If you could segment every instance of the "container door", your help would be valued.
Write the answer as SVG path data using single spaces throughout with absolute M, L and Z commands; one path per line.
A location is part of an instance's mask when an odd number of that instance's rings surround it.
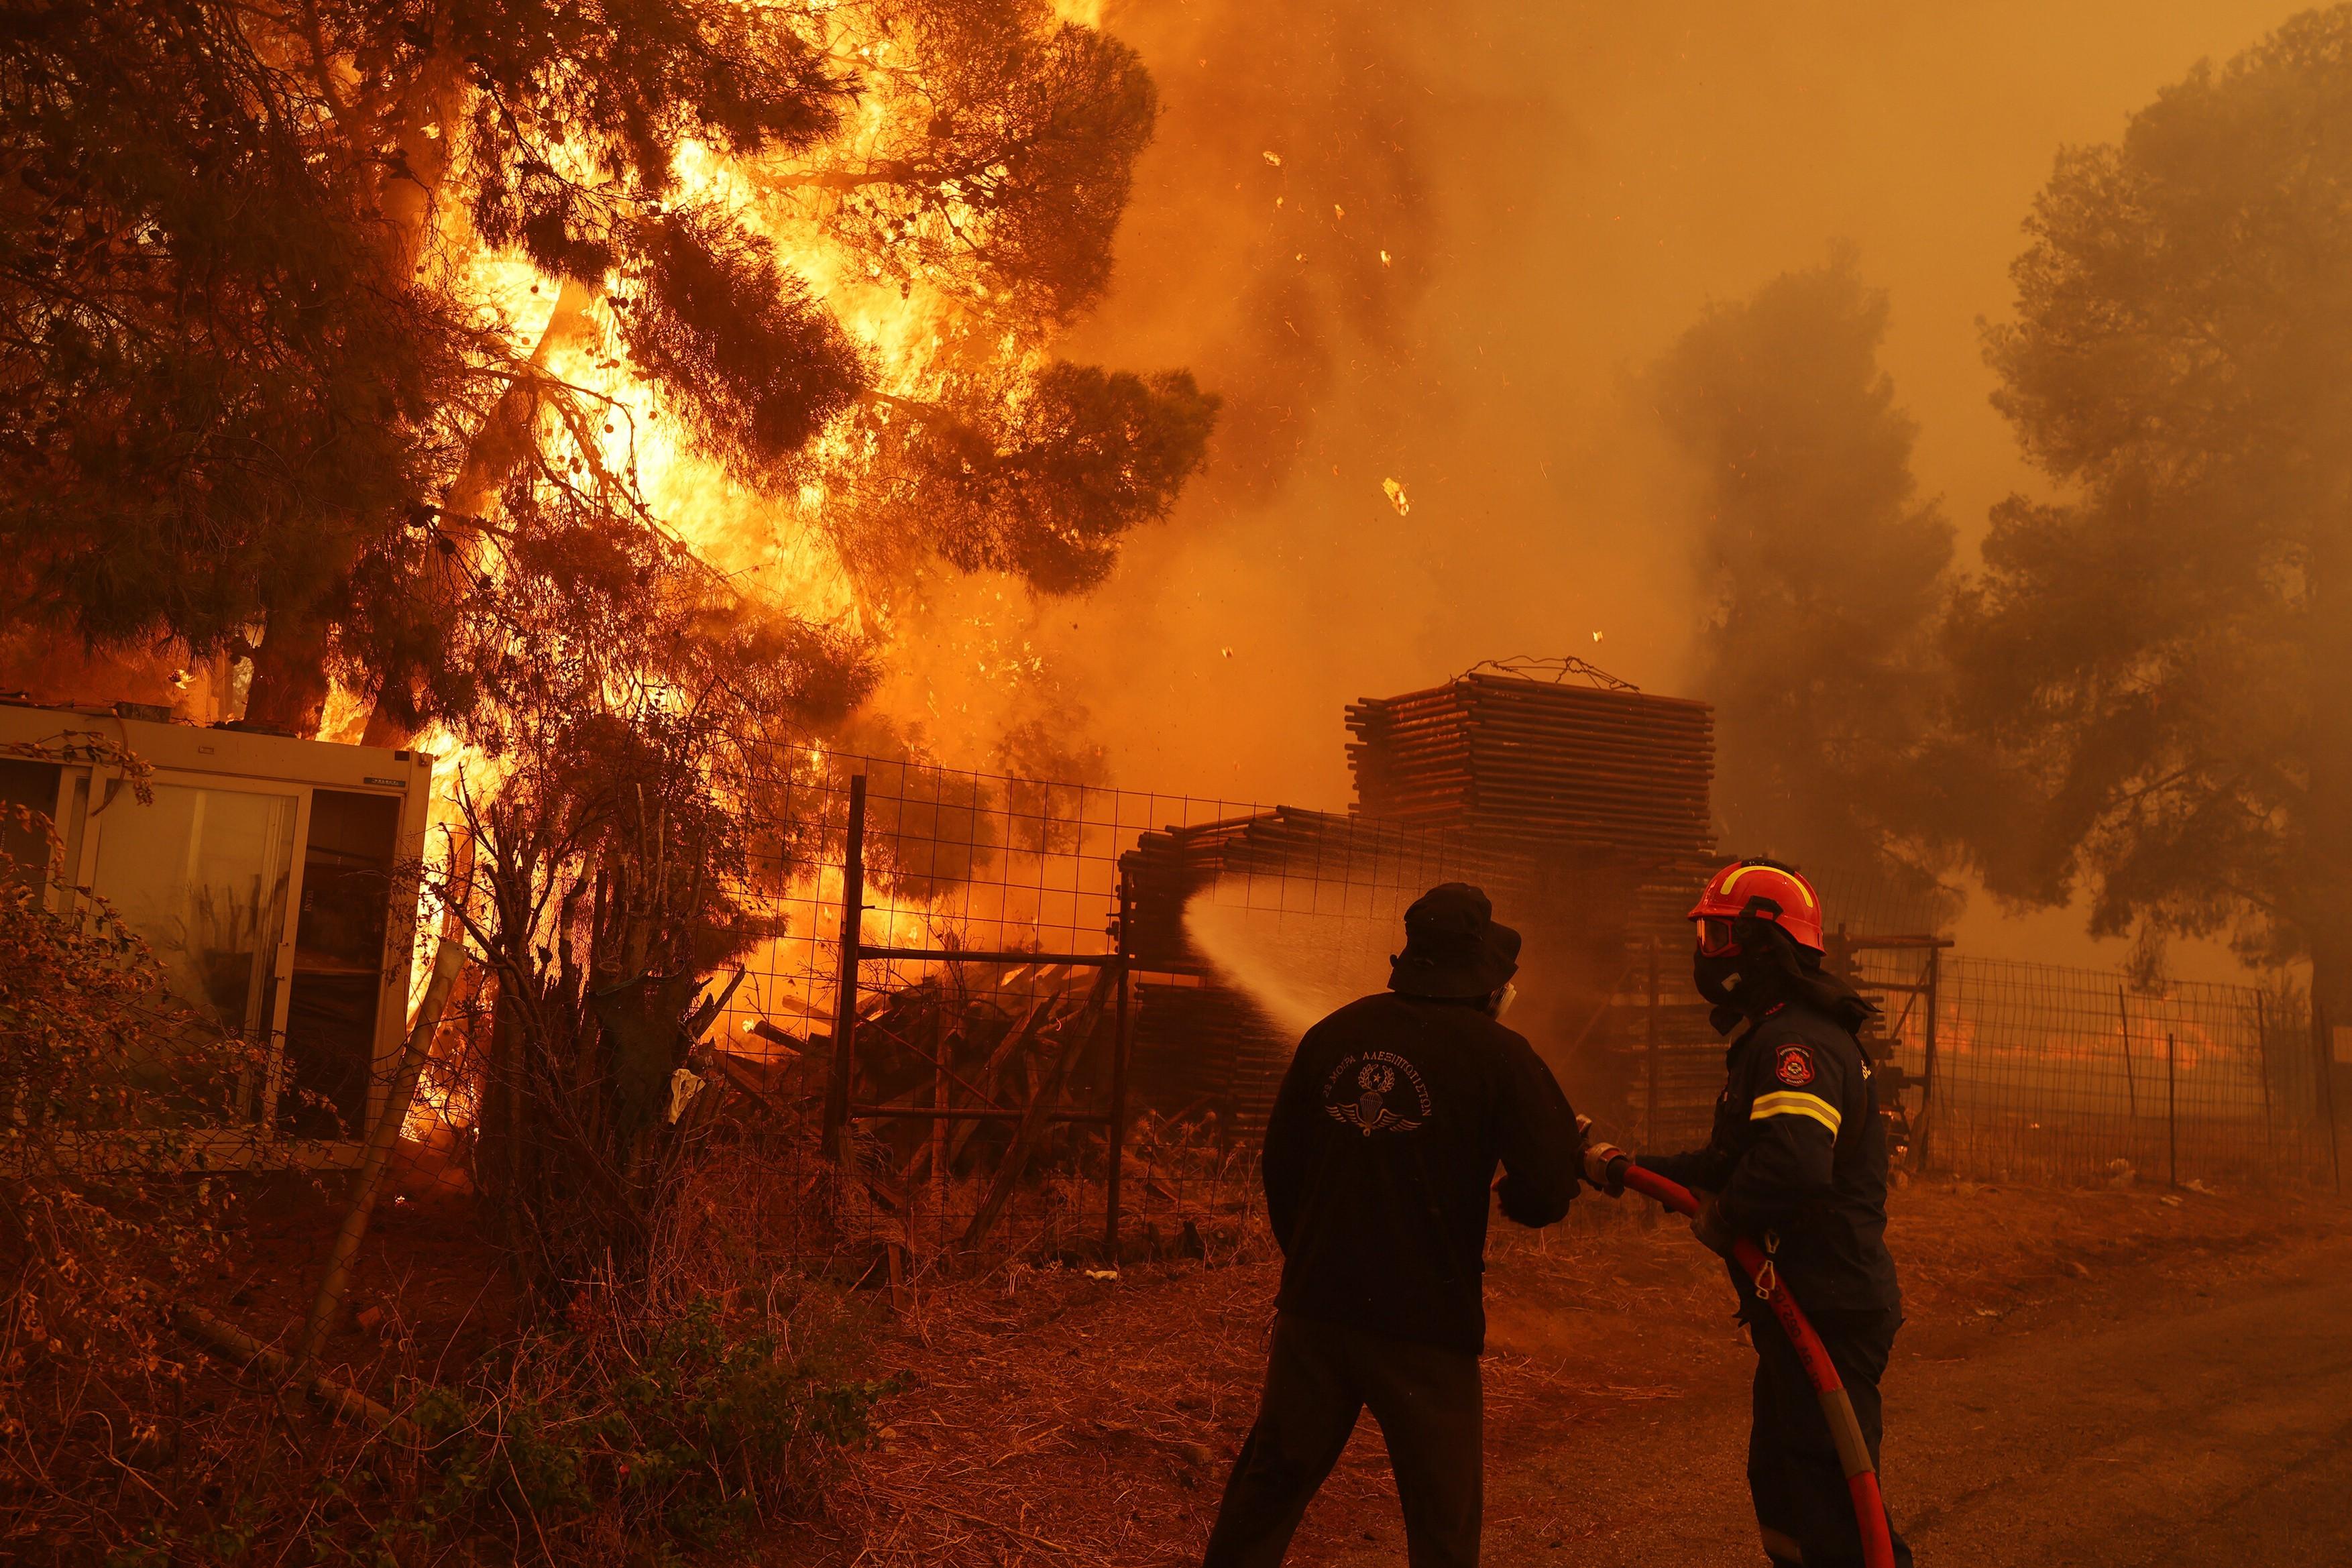
M 286 1031 L 287 1078 L 296 1093 L 279 1102 L 279 1127 L 292 1136 L 327 1140 L 363 1137 L 377 1073 L 378 1028 L 393 975 L 386 946 L 403 798 L 318 787 L 312 791 Z
M 44 889 L 52 862 L 51 824 L 56 816 L 62 768 L 58 763 L 16 758 L 0 758 L 0 879 L 13 886 Z

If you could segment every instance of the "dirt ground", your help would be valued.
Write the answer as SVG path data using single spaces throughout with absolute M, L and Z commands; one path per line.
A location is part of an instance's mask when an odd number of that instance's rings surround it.
M 377 1205 L 355 1268 L 349 1299 L 322 1354 L 332 1373 L 381 1394 L 394 1370 L 438 1383 L 501 1343 L 512 1333 L 516 1290 L 467 1197 L 456 1194 L 411 1197 L 399 1193 Z M 310 1312 L 342 1212 L 347 1177 L 292 1178 L 257 1184 L 247 1192 L 240 1222 L 249 1251 L 239 1267 L 203 1284 L 198 1303 L 268 1339 L 291 1334 Z M 221 1376 L 218 1367 L 199 1362 L 208 1376 Z
M 1908 1321 L 1886 1379 L 1888 1496 L 1923 1564 L 2278 1564 L 2352 1560 L 2352 1216 L 2342 1205 L 2252 1196 L 1916 1185 L 1897 1196 L 1891 1237 L 1904 1273 Z M 1181 1563 L 1197 1561 L 1220 1485 L 1253 1413 L 1277 1269 L 1264 1260 L 1131 1268 L 1114 1279 L 1059 1269 L 960 1285 L 915 1300 L 889 1355 L 911 1384 L 885 1405 L 885 1441 L 863 1457 L 830 1521 L 768 1542 L 769 1561 L 833 1564 Z M 1536 1237 L 1498 1226 L 1488 1274 L 1487 1562 L 1501 1564 L 1759 1564 L 1742 1475 L 1748 1366 L 1727 1280 L 1676 1221 L 1643 1226 L 1640 1204 L 1589 1199 L 1570 1224 Z M 1308 1515 L 1289 1561 L 1305 1565 L 1402 1563 L 1402 1530 L 1370 1418 Z

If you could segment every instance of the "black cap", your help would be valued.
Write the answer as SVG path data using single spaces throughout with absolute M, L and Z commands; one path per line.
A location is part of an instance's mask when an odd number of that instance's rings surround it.
M 1491 903 L 1482 889 L 1465 883 L 1450 882 L 1433 888 L 1409 908 L 1404 916 L 1405 951 L 1391 958 L 1391 989 L 1402 994 L 1433 998 L 1460 999 L 1484 997 L 1500 989 L 1515 974 L 1522 939 L 1517 931 L 1493 920 Z

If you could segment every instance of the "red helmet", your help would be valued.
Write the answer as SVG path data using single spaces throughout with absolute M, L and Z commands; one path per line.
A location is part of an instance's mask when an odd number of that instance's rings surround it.
M 1822 953 L 1824 950 L 1822 908 L 1817 889 L 1801 874 L 1767 859 L 1745 859 L 1722 868 L 1712 877 L 1687 918 L 1697 922 L 1700 950 L 1714 956 L 1737 952 L 1730 933 L 1730 922 L 1746 911 L 1751 900 L 1761 898 L 1778 906 L 1778 913 L 1759 910 L 1757 914 L 1776 923 L 1799 945 Z

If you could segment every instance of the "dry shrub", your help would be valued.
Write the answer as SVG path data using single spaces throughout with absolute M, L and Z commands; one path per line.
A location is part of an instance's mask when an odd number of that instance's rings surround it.
M 62 917 L 48 908 L 37 880 L 0 864 L 0 1556 L 36 1538 L 64 1552 L 120 1538 L 124 1522 L 158 1500 L 147 1473 L 173 1445 L 167 1427 L 188 1369 L 169 1329 L 168 1306 L 196 1278 L 226 1266 L 232 1188 L 216 1172 L 253 1133 L 249 1112 L 263 1067 L 256 1051 L 164 997 L 161 970 L 142 943 L 98 900 L 87 914 Z M 55 844 L 46 818 L 20 813 L 12 826 Z
M 515 1559 L 621 1561 L 719 1544 L 818 1506 L 845 1449 L 866 1440 L 868 1411 L 888 1386 L 862 1373 L 862 1338 L 833 1294 L 804 1281 L 770 1280 L 765 1311 L 732 1313 L 712 1300 L 655 1320 L 624 1296 L 583 1291 L 565 1327 L 535 1331 L 467 1383 L 417 1389 L 408 1405 L 421 1445 L 395 1466 L 383 1519 L 362 1499 L 320 1520 L 320 1534 L 345 1537 L 399 1561 L 424 1561 L 452 1548 L 470 1554 L 493 1542 Z
M 697 1140 L 664 1185 L 644 1257 L 625 1269 L 579 1281 L 561 1316 L 542 1318 L 515 1343 L 460 1383 L 408 1385 L 404 1404 L 419 1429 L 419 1446 L 403 1456 L 396 1521 L 370 1527 L 369 1542 L 403 1561 L 422 1561 L 462 1542 L 533 1560 L 636 1561 L 721 1543 L 820 1508 L 845 1452 L 867 1441 L 870 1408 L 892 1386 L 872 1372 L 873 1312 L 811 1271 L 808 1241 L 824 1224 L 801 1161 L 763 1157 L 761 1149 Z
M 177 1461 L 150 1473 L 158 1505 L 124 1518 L 111 1542 L 114 1562 L 207 1564 L 328 1560 L 414 1568 L 440 1563 L 643 1563 L 730 1543 L 819 1510 L 849 1451 L 867 1442 L 871 1406 L 895 1385 L 873 1372 L 870 1311 L 755 1237 L 720 1246 L 708 1219 L 665 1220 L 642 1267 L 579 1282 L 562 1313 L 540 1315 L 494 1351 L 442 1366 L 438 1348 L 404 1334 L 385 1363 L 348 1374 L 404 1419 L 407 1430 L 386 1435 L 331 1424 L 317 1410 L 286 1413 L 256 1378 L 218 1392 L 172 1432 Z M 793 1193 L 757 1195 L 763 1167 L 736 1163 L 725 1171 L 699 1170 L 679 1190 L 708 1185 L 778 1219 L 778 1238 L 804 1230 L 789 1214 Z
M 652 1241 L 627 1274 L 579 1281 L 566 1309 L 446 1376 L 428 1346 L 407 1342 L 394 1363 L 347 1374 L 407 1418 L 408 1431 L 388 1437 L 280 1401 L 259 1375 L 201 1362 L 171 1332 L 170 1310 L 236 1272 L 240 1176 L 221 1168 L 249 1137 L 259 1057 L 163 1000 L 158 966 L 109 912 L 59 918 L 30 885 L 0 882 L 0 1557 L 10 1561 L 223 1563 L 317 1560 L 410 1564 L 483 1561 L 639 1562 L 725 1541 L 817 1507 L 845 1450 L 865 1441 L 868 1408 L 887 1388 L 866 1368 L 867 1323 L 844 1295 L 796 1268 L 815 1221 L 795 1163 L 771 1168 L 712 1148 L 689 1151 L 652 1205 Z M 722 1194 L 742 1238 L 698 1194 Z

